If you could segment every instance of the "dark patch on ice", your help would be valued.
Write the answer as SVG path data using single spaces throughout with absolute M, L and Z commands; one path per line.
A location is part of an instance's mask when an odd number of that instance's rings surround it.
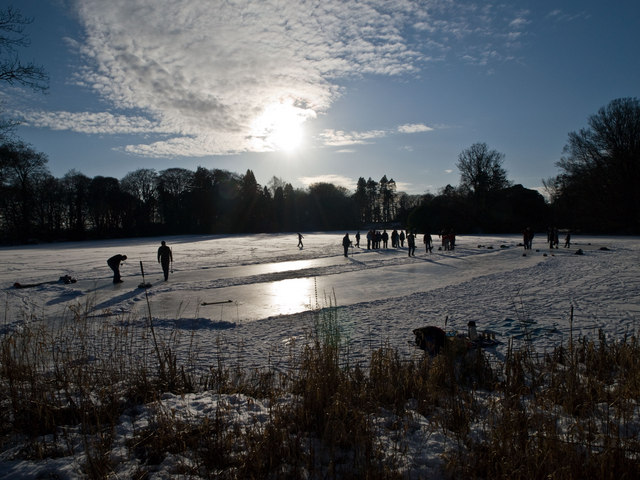
M 131 291 L 127 292 L 115 297 L 113 297 L 95 306 L 93 310 L 104 310 L 109 308 L 109 307 L 117 305 L 122 302 L 130 299 L 138 295 L 140 293 L 138 289 Z M 113 288 L 119 288 L 117 286 Z
M 198 318 L 165 319 L 154 318 L 153 321 L 154 326 L 160 328 L 167 328 L 172 329 L 178 327 L 182 330 L 228 330 L 236 327 L 236 323 L 234 322 L 212 320 L 204 317 Z
M 59 297 L 49 300 L 45 305 L 54 305 L 72 300 L 84 294 L 78 290 L 72 290 L 70 291 L 64 291 Z

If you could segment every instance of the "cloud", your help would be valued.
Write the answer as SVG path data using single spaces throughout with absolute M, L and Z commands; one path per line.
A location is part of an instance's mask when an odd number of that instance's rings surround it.
M 343 92 L 342 83 L 366 75 L 401 76 L 418 74 L 428 63 L 454 58 L 480 65 L 510 59 L 512 44 L 527 24 L 526 15 L 505 4 L 478 7 L 475 2 L 438 0 L 425 4 L 419 0 L 387 1 L 330 0 L 307 2 L 273 0 L 221 2 L 208 0 L 85 0 L 74 3 L 84 37 L 70 40 L 85 62 L 72 81 L 96 92 L 113 113 L 31 112 L 24 115 L 29 124 L 88 133 L 162 133 L 165 138 L 155 138 L 144 144 L 122 146 L 125 151 L 146 156 L 198 156 L 269 150 L 274 142 L 257 141 L 252 129 L 256 120 L 276 105 L 291 104 L 297 109 L 300 122 L 310 121 L 327 111 Z M 348 133 L 328 129 L 319 138 L 327 144 L 336 146 L 365 143 L 387 132 Z M 409 133 L 410 128 L 429 128 L 407 125 L 401 133 Z M 276 130 L 276 125 L 266 125 L 265 131 Z M 137 114 L 126 118 L 127 110 Z
M 145 117 L 137 116 L 116 115 L 106 112 L 93 113 L 89 112 L 40 112 L 28 111 L 18 113 L 23 122 L 32 127 L 49 128 L 53 130 L 68 130 L 81 133 L 96 134 L 132 134 L 156 133 L 163 134 L 174 133 L 173 129 L 159 124 Z
M 407 134 L 428 132 L 434 129 L 424 124 L 404 124 L 393 130 L 378 129 L 361 132 L 354 132 L 356 131 L 347 132 L 340 130 L 327 129 L 320 133 L 319 136 L 324 146 L 337 146 L 360 145 L 373 143 L 375 139 L 383 138 L 396 133 Z M 343 149 L 343 151 L 350 151 Z
M 410 194 L 414 194 L 408 192 L 414 192 L 416 191 L 416 187 L 415 185 L 411 183 L 398 181 L 397 183 L 396 181 L 396 192 L 407 192 Z
M 397 129 L 399 131 L 397 132 L 410 134 L 413 133 L 419 133 L 433 131 L 433 128 L 423 124 L 407 124 L 399 126 Z
M 591 16 L 589 14 L 583 11 L 571 13 L 568 13 L 560 9 L 554 9 L 547 14 L 546 17 L 551 20 L 557 23 L 569 23 L 578 20 L 584 20 L 589 18 Z
M 299 182 L 307 187 L 314 184 L 321 183 L 328 183 L 346 188 L 350 190 L 355 191 L 357 185 L 357 181 L 351 178 L 340 175 L 332 174 L 328 174 L 326 175 L 322 175 L 310 177 L 302 177 L 298 178 Z
M 346 132 L 339 130 L 327 129 L 320 133 L 320 137 L 325 146 L 340 146 L 355 145 L 371 143 L 371 140 L 384 137 L 389 133 L 384 130 L 374 130 L 362 132 Z

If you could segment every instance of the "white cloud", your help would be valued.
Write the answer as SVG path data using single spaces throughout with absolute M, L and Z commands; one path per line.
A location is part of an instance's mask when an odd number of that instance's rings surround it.
M 396 182 L 396 192 L 406 192 L 410 194 L 414 194 L 415 193 L 411 193 L 416 191 L 416 186 L 412 183 L 411 183 L 400 181 Z
M 321 175 L 310 177 L 302 177 L 298 178 L 299 182 L 307 187 L 314 184 L 321 183 L 328 183 L 332 184 L 336 186 L 341 186 L 350 190 L 354 191 L 357 185 L 357 181 L 351 178 L 339 175 L 333 174 L 329 174 L 325 175 Z
M 467 1 L 437 0 L 426 4 L 417 0 L 389 1 L 326 0 L 319 2 L 237 0 L 233 2 L 202 0 L 85 0 L 75 3 L 85 36 L 68 42 L 80 51 L 86 63 L 74 81 L 96 91 L 114 112 L 136 111 L 136 116 L 61 112 L 24 114 L 30 124 L 87 133 L 161 133 L 168 136 L 146 144 L 123 146 L 126 151 L 143 155 L 199 156 L 271 149 L 274 142 L 257 141 L 251 127 L 271 106 L 291 102 L 298 110 L 301 123 L 328 111 L 341 92 L 340 81 L 370 74 L 392 76 L 417 74 L 427 63 L 453 56 L 480 65 L 508 58 L 509 45 L 526 25 L 526 15 L 507 6 L 479 8 Z M 352 134 L 330 129 L 319 137 L 327 144 L 336 146 L 363 143 L 386 134 L 383 130 Z M 411 128 L 427 130 L 427 125 L 404 125 L 398 131 L 410 133 Z M 275 129 L 267 124 L 265 131 Z
M 371 140 L 384 137 L 388 134 L 385 130 L 376 130 L 361 132 L 346 132 L 338 130 L 327 129 L 320 133 L 320 137 L 324 145 L 329 146 L 340 146 L 355 145 L 371 143 Z
M 360 132 L 351 131 L 347 132 L 340 130 L 327 129 L 320 133 L 319 136 L 324 146 L 338 146 L 359 145 L 373 143 L 374 139 L 379 139 L 395 133 L 409 134 L 427 132 L 434 129 L 424 124 L 405 124 L 397 127 L 395 130 L 385 130 L 383 129 Z M 341 151 L 350 151 L 344 149 Z
M 547 18 L 559 23 L 565 23 L 572 22 L 578 20 L 584 20 L 589 18 L 591 16 L 589 14 L 583 11 L 571 13 L 564 12 L 563 10 L 558 9 L 554 9 L 547 14 Z
M 398 127 L 397 132 L 410 134 L 411 133 L 419 133 L 432 131 L 434 129 L 424 124 L 406 124 Z
M 17 113 L 27 125 L 34 127 L 43 127 L 55 130 L 69 130 L 81 133 L 98 134 L 128 134 L 151 133 L 162 134 L 175 133 L 174 129 L 164 126 L 145 117 L 137 116 L 116 115 L 106 112 L 93 113 L 89 112 L 38 112 L 28 111 Z

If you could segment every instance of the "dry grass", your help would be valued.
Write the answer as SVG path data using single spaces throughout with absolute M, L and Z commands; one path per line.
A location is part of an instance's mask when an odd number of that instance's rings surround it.
M 290 372 L 268 370 L 245 371 L 218 361 L 206 374 L 196 373 L 197 354 L 188 355 L 183 365 L 175 353 L 180 334 L 174 331 L 166 338 L 157 337 L 149 318 L 144 339 L 130 319 L 118 318 L 111 322 L 90 322 L 81 309 L 52 328 L 35 321 L 0 337 L 0 425 L 3 450 L 20 445 L 13 456 L 35 460 L 63 456 L 78 456 L 87 478 L 109 478 L 115 468 L 112 450 L 121 416 L 138 417 L 144 408 L 146 419 L 126 443 L 127 456 L 137 462 L 136 478 L 144 479 L 170 456 L 177 458 L 174 474 L 202 478 L 353 478 L 388 479 L 412 477 L 401 451 L 391 451 L 380 439 L 380 415 L 397 419 L 389 428 L 400 436 L 417 415 L 426 418 L 433 429 L 443 432 L 452 440 L 444 457 L 442 476 L 452 478 L 566 479 L 589 478 L 635 478 L 640 470 L 639 414 L 640 382 L 640 348 L 635 336 L 611 343 L 601 334 L 598 339 L 582 339 L 543 355 L 510 348 L 503 364 L 491 366 L 482 350 L 448 349 L 438 357 L 407 361 L 388 345 L 372 351 L 367 365 L 351 365 L 340 329 L 339 309 L 332 307 L 314 312 L 315 324 L 305 344 L 292 356 Z M 206 391 L 224 395 L 239 394 L 268 403 L 269 419 L 245 425 L 233 417 L 233 407 L 219 401 L 214 412 L 193 418 L 164 407 L 161 399 L 164 393 L 185 394 Z

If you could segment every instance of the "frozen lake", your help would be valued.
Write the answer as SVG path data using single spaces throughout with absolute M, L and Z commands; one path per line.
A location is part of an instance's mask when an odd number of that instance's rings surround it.
M 475 320 L 479 328 L 497 331 L 503 340 L 528 338 L 539 348 L 551 348 L 569 338 L 569 313 L 574 307 L 574 334 L 595 334 L 599 328 L 614 337 L 637 332 L 640 315 L 640 243 L 637 237 L 575 237 L 571 248 L 549 249 L 542 235 L 535 236 L 533 250 L 523 251 L 520 235 L 459 236 L 454 251 L 439 251 L 437 234 L 433 254 L 426 253 L 419 235 L 416 257 L 408 257 L 406 248 L 369 250 L 362 248 L 351 248 L 348 259 L 342 255 L 342 232 L 306 232 L 303 249 L 298 249 L 296 234 L 166 237 L 174 255 L 173 272 L 165 283 L 155 254 L 162 238 L 133 239 L 1 248 L 0 257 L 6 268 L 0 273 L 5 295 L 5 329 L 17 328 L 25 319 L 62 318 L 72 309 L 86 309 L 97 322 L 125 316 L 142 319 L 148 315 L 145 290 L 137 287 L 141 282 L 140 261 L 152 286 L 147 291 L 151 311 L 161 328 L 195 331 L 200 342 L 206 345 L 222 338 L 229 347 L 251 341 L 252 361 L 258 364 L 274 349 L 295 338 L 301 338 L 310 321 L 307 311 L 332 305 L 339 307 L 340 318 L 355 353 L 362 359 L 372 344 L 386 342 L 406 351 L 414 328 L 431 324 L 465 331 L 468 320 Z M 121 270 L 125 282 L 114 287 L 106 259 L 119 252 L 129 256 Z M 65 273 L 76 278 L 78 283 L 66 285 L 55 281 Z M 32 288 L 17 289 L 12 286 L 15 281 L 28 284 L 47 282 Z

